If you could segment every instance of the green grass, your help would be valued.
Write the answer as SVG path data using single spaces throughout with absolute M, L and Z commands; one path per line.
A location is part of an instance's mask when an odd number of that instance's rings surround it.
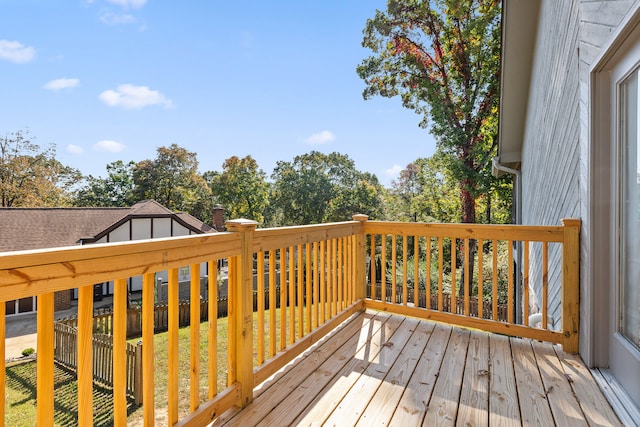
M 32 426 L 36 424 L 36 362 L 26 362 L 6 367 L 7 382 L 6 391 L 6 426 Z M 57 426 L 77 425 L 77 384 L 74 373 L 56 365 L 55 372 L 54 421 Z M 167 425 L 168 373 L 168 333 L 164 332 L 154 335 L 154 372 L 156 425 Z M 184 327 L 178 331 L 179 347 L 179 419 L 189 414 L 190 372 L 190 327 Z M 113 422 L 112 418 L 113 404 L 112 393 L 110 389 L 94 385 L 93 401 L 95 426 L 111 426 Z M 218 391 L 226 389 L 227 370 L 228 318 L 220 318 L 218 322 L 218 362 L 216 375 Z M 200 326 L 200 370 L 199 399 L 202 404 L 208 399 L 208 322 L 202 322 Z M 129 401 L 129 425 L 142 425 L 143 409 Z M 269 344 L 269 310 L 265 314 L 265 349 Z M 276 334 L 278 346 L 280 341 L 280 309 L 276 309 Z M 257 346 L 257 313 L 254 313 L 254 353 Z M 257 354 L 254 354 L 254 365 L 257 365 Z M 134 343 L 140 340 L 136 338 L 129 341 Z M 287 311 L 287 335 L 289 318 Z M 296 320 L 296 334 L 299 327 Z
M 36 365 L 35 360 L 6 366 L 6 403 L 5 425 L 16 427 L 31 427 L 36 425 Z M 77 424 L 77 383 L 74 373 L 56 365 L 54 372 L 54 385 L 55 389 L 54 404 L 54 422 L 56 426 L 69 426 Z M 94 385 L 93 396 L 94 426 L 113 426 L 112 405 L 112 390 Z M 130 413 L 134 408 L 130 402 L 129 407 Z

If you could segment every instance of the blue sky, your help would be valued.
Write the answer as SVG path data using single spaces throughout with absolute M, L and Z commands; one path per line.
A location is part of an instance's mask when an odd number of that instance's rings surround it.
M 197 153 L 200 171 L 220 170 L 226 157 L 251 155 L 269 176 L 278 160 L 291 161 L 297 155 L 313 151 L 345 153 L 354 160 L 357 169 L 374 173 L 387 186 L 410 161 L 431 155 L 436 147 L 430 133 L 418 127 L 420 116 L 402 107 L 399 99 L 376 98 L 365 102 L 361 96 L 364 84 L 354 69 L 370 52 L 360 46 L 365 21 L 387 5 L 385 0 L 262 1 L 72 0 L 0 0 L 0 133 L 4 135 L 27 128 L 40 145 L 55 144 L 58 160 L 88 175 L 106 176 L 105 165 L 115 160 L 136 161 L 155 158 L 157 147 L 177 144 Z

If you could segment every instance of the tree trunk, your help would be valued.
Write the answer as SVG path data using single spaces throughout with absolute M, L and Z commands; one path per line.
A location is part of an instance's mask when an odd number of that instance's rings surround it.
M 462 210 L 462 223 L 476 223 L 476 213 L 475 200 L 469 188 L 469 186 L 474 184 L 467 179 L 462 180 L 460 185 Z M 467 292 L 469 296 L 471 294 L 473 274 L 475 266 L 475 254 L 477 245 L 475 240 L 470 240 L 468 247 L 463 248 L 468 253 L 469 267 L 469 280 L 467 280 Z M 459 280 L 459 296 L 463 298 L 465 291 L 465 266 L 463 262 L 462 267 L 462 273 Z M 462 254 L 463 258 L 464 260 L 464 254 Z

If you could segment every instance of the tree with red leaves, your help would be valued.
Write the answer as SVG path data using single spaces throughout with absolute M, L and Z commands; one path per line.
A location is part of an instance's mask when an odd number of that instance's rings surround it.
M 476 223 L 476 201 L 480 195 L 488 192 L 491 180 L 489 164 L 495 150 L 496 144 L 500 56 L 500 0 L 388 0 L 387 12 L 377 11 L 375 17 L 367 21 L 362 44 L 373 51 L 374 55 L 364 60 L 356 70 L 367 86 L 363 94 L 365 99 L 378 95 L 386 97 L 401 96 L 403 106 L 423 116 L 421 127 L 429 127 L 436 140 L 439 150 L 448 160 L 448 168 L 459 183 L 462 210 L 460 219 L 465 223 Z

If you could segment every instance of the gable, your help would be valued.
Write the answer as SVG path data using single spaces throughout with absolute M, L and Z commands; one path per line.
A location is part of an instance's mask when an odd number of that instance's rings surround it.
M 186 213 L 175 213 L 154 201 L 148 200 L 140 202 L 129 208 L 0 208 L 0 252 L 58 247 L 109 241 L 123 241 L 146 237 L 140 237 L 148 234 L 154 237 L 166 237 L 178 235 L 200 234 L 215 231 L 212 227 Z M 111 240 L 107 237 L 113 232 L 115 233 Z M 145 227 L 154 230 L 154 226 L 156 231 L 145 231 Z M 137 222 L 133 232 L 131 226 Z

